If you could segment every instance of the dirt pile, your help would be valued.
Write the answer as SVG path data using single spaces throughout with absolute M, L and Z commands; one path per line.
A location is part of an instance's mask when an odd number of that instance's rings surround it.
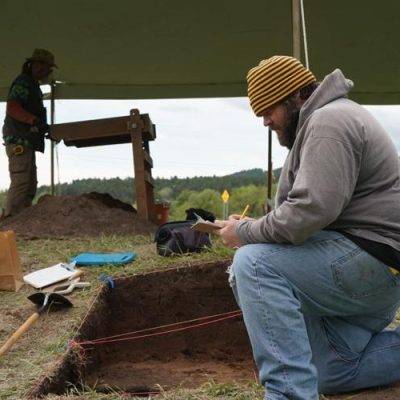
M 107 194 L 93 192 L 79 196 L 54 196 L 46 195 L 40 198 L 37 204 L 24 210 L 16 216 L 8 218 L 0 223 L 0 230 L 14 230 L 18 237 L 26 239 L 61 239 L 71 237 L 97 236 L 103 234 L 137 234 L 144 235 L 153 234 L 158 226 L 138 217 L 135 209 L 131 206 L 118 200 Z

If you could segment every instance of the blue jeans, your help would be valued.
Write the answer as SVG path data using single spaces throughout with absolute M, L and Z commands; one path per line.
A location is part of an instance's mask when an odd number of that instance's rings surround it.
M 230 270 L 230 282 L 237 301 L 242 311 L 262 385 L 266 388 L 265 400 L 318 400 L 318 393 L 336 393 L 392 383 L 400 379 L 400 328 L 393 330 L 384 329 L 392 320 L 400 303 L 400 275 L 394 275 L 387 266 L 368 254 L 342 235 L 333 231 L 321 231 L 300 245 L 266 243 L 245 245 L 237 250 Z

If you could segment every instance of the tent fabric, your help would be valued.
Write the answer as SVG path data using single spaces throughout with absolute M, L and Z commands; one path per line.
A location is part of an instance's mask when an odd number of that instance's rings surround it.
M 0 101 L 5 101 L 9 86 L 34 48 L 44 48 L 54 52 L 59 69 L 54 71 L 54 78 L 62 83 L 57 86 L 55 96 L 61 99 L 108 99 L 183 98 L 246 96 L 246 72 L 261 60 L 275 54 L 292 55 L 292 0 L 203 0 L 199 2 L 191 0 L 56 0 L 2 0 L 0 20 L 2 43 L 0 47 Z M 332 1 L 304 0 L 310 68 L 319 79 L 337 67 L 356 83 L 351 97 L 364 104 L 400 104 L 400 53 L 398 39 L 400 35 L 400 2 L 396 0 L 373 2 L 369 0 L 338 0 Z

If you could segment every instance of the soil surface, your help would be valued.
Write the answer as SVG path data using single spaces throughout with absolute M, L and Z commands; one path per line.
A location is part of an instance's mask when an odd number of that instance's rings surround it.
M 107 194 L 93 192 L 79 196 L 55 196 L 45 195 L 41 197 L 36 205 L 27 208 L 17 215 L 3 220 L 0 224 L 0 230 L 14 230 L 19 238 L 28 239 L 60 239 L 72 237 L 97 236 L 103 234 L 134 234 L 145 235 L 156 232 L 156 225 L 139 218 L 135 209 L 131 206 L 118 200 Z

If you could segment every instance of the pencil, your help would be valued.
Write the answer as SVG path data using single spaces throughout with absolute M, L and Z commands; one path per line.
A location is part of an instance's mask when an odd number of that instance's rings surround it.
M 246 205 L 246 206 L 242 213 L 240 217 L 240 219 L 243 219 L 246 215 L 248 211 L 249 207 L 249 205 Z

